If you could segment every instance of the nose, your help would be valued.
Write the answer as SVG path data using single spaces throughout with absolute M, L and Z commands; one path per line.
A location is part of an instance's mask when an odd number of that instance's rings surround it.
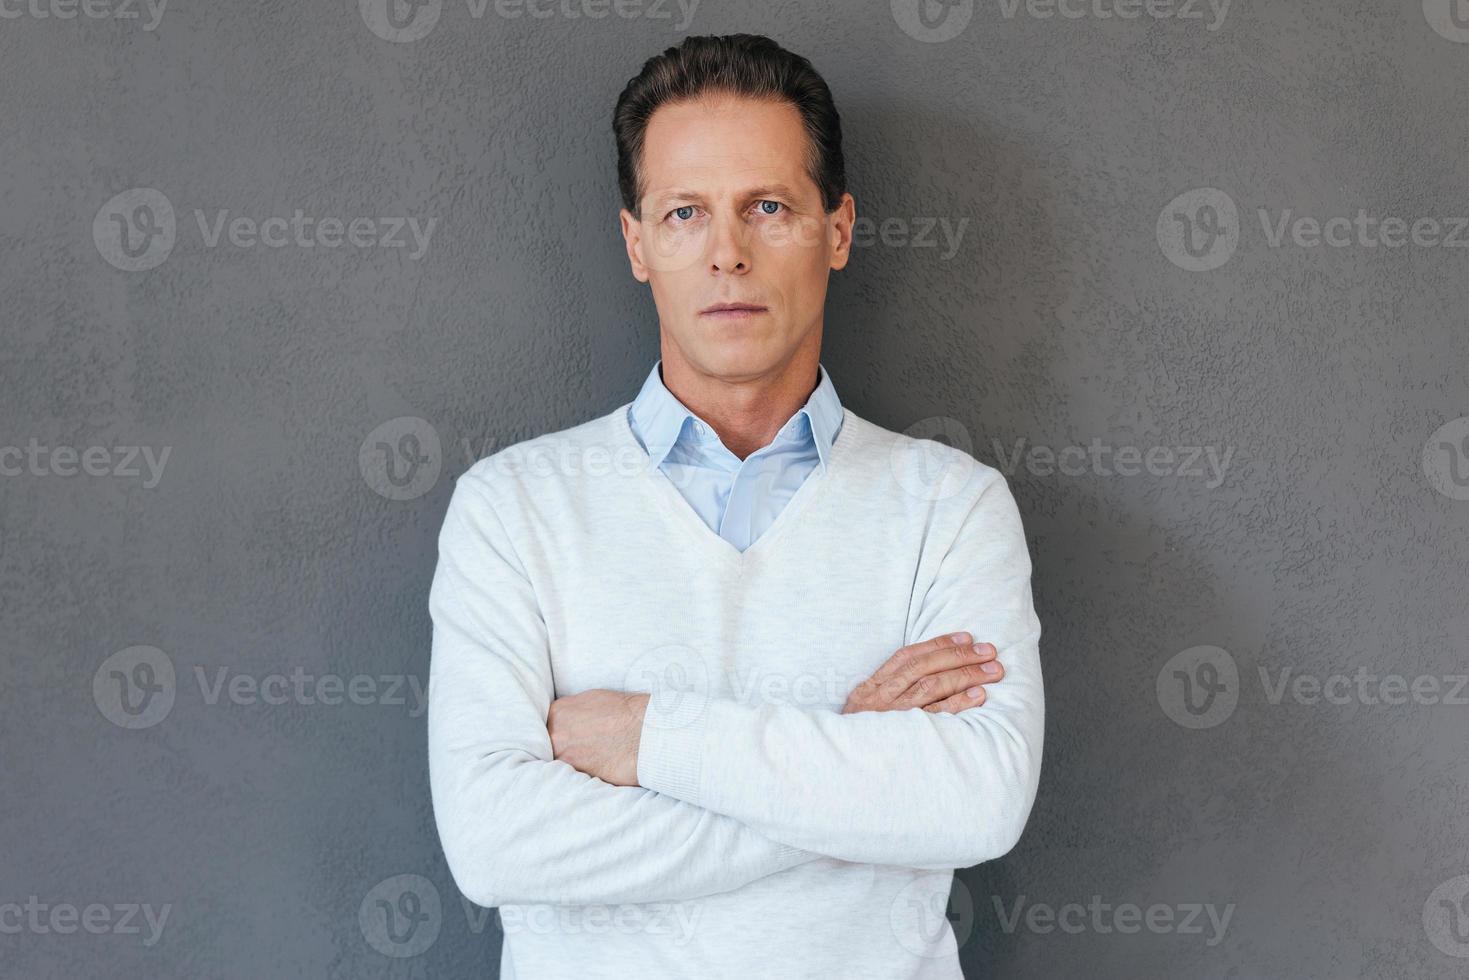
M 710 272 L 717 273 L 746 274 L 750 267 L 749 230 L 745 224 L 737 218 L 725 215 L 712 221 L 710 248 Z

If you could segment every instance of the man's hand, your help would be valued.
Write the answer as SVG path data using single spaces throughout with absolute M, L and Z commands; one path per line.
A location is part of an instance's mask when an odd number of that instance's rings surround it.
M 642 723 L 649 695 L 594 689 L 582 693 L 554 699 L 550 704 L 547 723 L 555 759 L 566 762 L 581 772 L 615 785 L 636 786 L 638 754 Z
M 983 704 L 985 699 L 984 685 L 998 681 L 1003 677 L 1003 667 L 998 663 L 996 647 L 988 643 L 973 644 L 970 633 L 961 632 L 941 636 L 904 647 L 895 652 L 870 678 L 862 682 L 848 697 L 843 714 L 867 711 L 903 710 L 919 706 L 929 712 L 956 712 Z

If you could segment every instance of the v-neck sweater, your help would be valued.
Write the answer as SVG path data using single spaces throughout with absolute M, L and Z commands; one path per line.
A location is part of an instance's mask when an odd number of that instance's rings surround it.
M 795 411 L 768 442 L 743 457 L 731 452 L 713 427 L 681 401 L 663 383 L 661 358 L 649 371 L 627 414 L 638 441 L 704 523 L 742 551 L 761 535 L 813 470 L 823 468 L 844 418 L 837 388 L 824 364 L 817 365 L 817 382 L 802 406 Z
M 743 552 L 705 525 L 642 448 L 627 421 L 628 403 L 590 421 L 512 445 L 479 461 L 457 479 L 439 537 L 439 559 L 429 597 L 433 639 L 428 697 L 429 771 L 435 818 L 451 875 L 467 899 L 501 911 L 501 977 L 815 977 L 960 978 L 956 942 L 944 912 L 954 870 L 1004 855 L 1019 840 L 1035 798 L 1041 765 L 1044 706 L 1029 553 L 1017 508 L 1002 473 L 956 448 L 888 430 L 847 410 L 826 469 L 812 472 L 767 530 Z M 953 713 L 908 710 L 841 714 L 847 695 L 904 645 L 960 630 L 996 646 L 1006 673 L 980 706 Z M 638 738 L 637 786 L 614 786 L 554 759 L 545 721 L 552 699 L 596 688 L 651 694 Z

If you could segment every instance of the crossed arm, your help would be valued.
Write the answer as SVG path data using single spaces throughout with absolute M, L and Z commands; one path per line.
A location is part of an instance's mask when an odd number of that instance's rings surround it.
M 1030 561 L 1017 510 L 1002 476 L 992 471 L 920 603 L 915 636 L 960 629 L 992 641 L 1005 665 L 1006 681 L 992 690 L 983 708 L 948 713 L 911 710 L 838 714 L 783 705 L 749 706 L 727 699 L 704 699 L 687 726 L 640 726 L 635 767 L 640 786 L 610 784 L 556 758 L 546 720 L 554 698 L 547 631 L 528 578 L 484 490 L 470 477 L 458 480 L 439 540 L 440 558 L 429 597 L 434 633 L 428 697 L 429 764 L 435 819 L 452 874 L 464 895 L 482 906 L 528 903 L 567 904 L 680 901 L 725 891 L 819 857 L 937 869 L 963 867 L 1004 854 L 1019 838 L 1035 796 L 1041 759 L 1043 700 L 1038 650 L 1040 628 L 1030 599 Z

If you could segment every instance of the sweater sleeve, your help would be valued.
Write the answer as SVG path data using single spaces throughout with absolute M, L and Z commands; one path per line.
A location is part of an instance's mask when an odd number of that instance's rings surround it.
M 701 697 L 698 704 L 679 708 L 691 720 L 676 727 L 646 723 L 670 692 L 654 692 L 640 736 L 639 784 L 731 817 L 776 840 L 843 860 L 934 869 L 967 867 L 1006 854 L 1019 840 L 1036 796 L 1041 763 L 1044 704 L 1038 646 L 1040 631 L 1030 588 L 1031 563 L 1018 511 L 1002 473 L 989 469 L 990 481 L 980 490 L 919 605 L 912 636 L 918 638 L 965 630 L 995 645 L 1007 675 L 988 688 L 985 704 L 955 713 L 930 713 L 921 709 L 847 714 L 782 704 L 749 705 L 730 699 Z
M 725 891 L 822 856 L 768 838 L 727 817 L 645 788 L 612 785 L 554 759 L 545 719 L 554 696 L 547 631 L 531 583 L 496 512 L 473 474 L 458 479 L 439 536 L 439 559 L 428 597 L 433 629 L 427 712 L 429 777 L 435 821 L 449 869 L 462 894 L 479 905 L 633 903 L 684 900 Z

